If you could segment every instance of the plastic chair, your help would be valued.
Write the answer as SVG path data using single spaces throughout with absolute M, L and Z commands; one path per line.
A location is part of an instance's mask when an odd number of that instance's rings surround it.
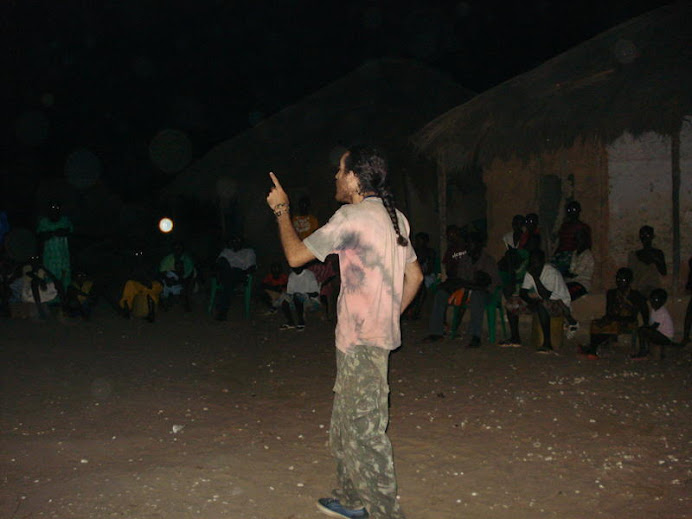
M 504 311 L 502 304 L 502 287 L 500 286 L 494 292 L 488 300 L 485 306 L 485 311 L 487 319 L 488 333 L 489 342 L 494 345 L 496 341 L 496 328 L 495 324 L 496 316 L 499 313 L 503 336 L 506 338 L 507 334 Z M 453 313 L 452 324 L 450 328 L 450 338 L 455 338 L 458 334 L 458 328 L 461 323 L 461 310 L 466 308 L 470 291 L 466 290 L 464 297 L 461 298 L 461 303 L 457 305 L 452 303 Z M 453 294 L 450 298 L 451 299 L 459 292 L 466 289 L 461 289 Z
M 250 316 L 253 281 L 254 275 L 251 273 L 247 275 L 244 290 L 244 306 L 245 318 L 249 320 Z M 219 291 L 223 290 L 222 286 L 215 276 L 210 278 L 210 298 L 207 310 L 207 314 L 212 314 L 214 308 L 216 297 Z
M 435 262 L 433 269 L 433 273 L 435 274 L 435 279 L 433 283 L 426 289 L 432 294 L 434 294 L 441 283 L 441 260 L 439 256 L 440 255 L 436 255 Z

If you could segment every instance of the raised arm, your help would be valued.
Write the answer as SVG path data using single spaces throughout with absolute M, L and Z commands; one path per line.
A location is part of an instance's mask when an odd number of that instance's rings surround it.
M 270 172 L 269 175 L 274 184 L 267 197 L 267 203 L 274 213 L 278 224 L 280 237 L 285 256 L 290 266 L 295 267 L 301 266 L 315 259 L 315 257 L 309 249 L 303 244 L 294 228 L 290 218 L 289 205 L 289 200 L 287 195 L 274 173 Z

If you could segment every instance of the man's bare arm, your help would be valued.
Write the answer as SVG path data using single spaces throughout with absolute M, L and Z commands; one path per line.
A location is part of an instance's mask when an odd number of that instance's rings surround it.
M 403 313 L 405 310 L 413 300 L 417 293 L 421 283 L 423 280 L 423 275 L 418 261 L 414 261 L 408 264 L 407 262 L 404 273 L 404 282 L 400 314 Z
M 277 220 L 281 242 L 288 264 L 292 267 L 299 267 L 315 259 L 314 255 L 300 239 L 291 221 L 289 214 L 285 213 L 277 217 Z
M 276 216 L 282 245 L 287 261 L 291 267 L 296 267 L 301 266 L 315 259 L 314 255 L 300 239 L 291 221 L 289 211 L 289 200 L 287 195 L 274 173 L 269 173 L 270 177 L 274 185 L 267 197 L 267 203 Z

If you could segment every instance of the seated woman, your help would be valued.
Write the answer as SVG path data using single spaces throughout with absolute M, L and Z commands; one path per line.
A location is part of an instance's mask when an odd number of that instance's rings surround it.
M 159 274 L 163 283 L 162 304 L 165 310 L 169 306 L 170 296 L 180 296 L 183 300 L 186 312 L 191 312 L 191 295 L 194 290 L 197 274 L 192 257 L 185 251 L 183 242 L 177 242 L 173 244 L 173 252 L 162 259 L 159 265 Z
M 580 353 L 590 359 L 598 359 L 598 347 L 621 334 L 634 332 L 638 327 L 638 316 L 641 315 L 643 324 L 648 322 L 649 312 L 646 298 L 639 292 L 631 288 L 633 274 L 630 268 L 620 268 L 615 275 L 616 288 L 608 290 L 606 297 L 606 314 L 602 317 L 591 322 L 590 345 L 580 347 Z
M 144 263 L 144 254 L 142 250 L 136 250 L 134 253 L 135 264 L 132 269 L 131 273 L 124 285 L 121 298 L 119 304 L 125 318 L 130 318 L 133 310 L 135 298 L 143 295 L 146 299 L 148 312 L 147 320 L 154 323 L 156 307 L 158 306 L 163 287 L 162 283 L 158 281 L 156 276 L 148 266 Z
M 222 288 L 216 302 L 216 320 L 225 321 L 228 317 L 231 301 L 231 296 L 238 286 L 247 282 L 249 275 L 256 271 L 256 252 L 251 248 L 244 246 L 243 239 L 238 236 L 232 236 L 228 241 L 227 246 L 220 253 L 214 265 L 215 275 Z
M 57 278 L 41 262 L 39 256 L 35 255 L 29 258 L 28 261 L 18 266 L 14 273 L 9 280 L 9 285 L 13 294 L 10 300 L 19 301 L 26 303 L 35 303 L 39 319 L 44 320 L 48 318 L 44 304 L 57 299 L 64 303 L 64 293 L 62 289 L 62 285 Z

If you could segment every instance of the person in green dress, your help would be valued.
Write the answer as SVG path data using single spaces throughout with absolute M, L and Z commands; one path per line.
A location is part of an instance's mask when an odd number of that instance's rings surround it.
M 50 202 L 48 209 L 48 214 L 40 219 L 37 228 L 38 241 L 42 244 L 42 262 L 45 268 L 50 271 L 61 284 L 64 291 L 71 282 L 71 270 L 68 237 L 74 230 L 73 226 L 69 218 L 62 214 L 62 206 L 57 202 Z

